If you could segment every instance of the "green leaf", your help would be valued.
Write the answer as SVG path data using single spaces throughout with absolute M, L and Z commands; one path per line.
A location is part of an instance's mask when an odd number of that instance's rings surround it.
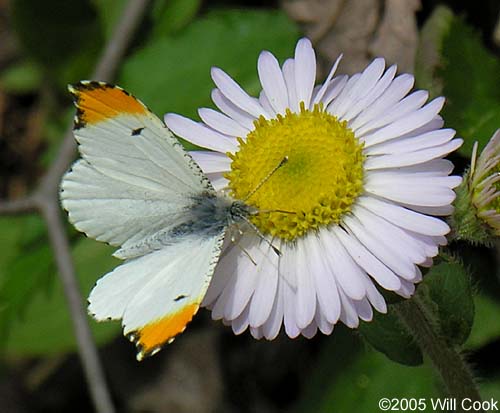
M 0 312 L 1 318 L 7 314 L 10 316 L 7 335 L 2 338 L 2 351 L 8 356 L 28 356 L 60 353 L 74 351 L 76 346 L 71 320 L 61 283 L 58 278 L 54 277 L 55 270 L 52 261 L 52 253 L 46 243 L 34 253 L 26 252 L 16 258 L 19 268 L 8 267 L 9 279 L 19 278 L 17 289 L 9 289 L 19 296 L 28 288 L 22 285 L 31 285 L 29 299 L 25 301 L 6 301 Z M 116 265 L 118 260 L 111 258 L 112 248 L 89 239 L 81 238 L 73 249 L 73 255 L 82 293 L 82 305 L 85 305 L 85 298 L 97 279 Z M 104 343 L 114 337 L 120 331 L 119 323 L 98 323 L 91 321 L 92 330 L 97 343 Z M 13 313 L 12 309 L 14 304 L 22 307 L 22 311 Z M 38 284 L 35 289 L 34 280 L 38 276 L 43 282 Z
M 464 143 L 459 152 L 465 156 L 470 156 L 474 141 L 479 141 L 480 148 L 484 147 L 494 132 L 500 124 L 500 88 L 496 87 L 500 84 L 500 60 L 485 48 L 479 34 L 465 22 L 463 18 L 451 15 L 450 11 L 441 7 L 436 9 L 423 31 L 421 43 L 425 49 L 419 52 L 420 62 L 417 66 L 417 75 L 419 79 L 419 87 L 429 87 L 434 91 L 439 90 L 447 99 L 447 103 L 442 113 L 447 125 L 457 130 L 459 136 L 464 138 Z M 424 62 L 428 58 L 430 64 Z
M 13 319 L 23 312 L 28 302 L 42 289 L 50 288 L 50 275 L 53 265 L 51 251 L 46 242 L 44 222 L 37 215 L 24 217 L 6 218 L 0 219 L 0 230 L 3 235 L 2 244 L 6 244 L 3 248 L 7 253 L 2 255 L 0 275 L 0 334 L 5 334 L 11 324 Z
M 500 314 L 500 303 L 488 296 L 481 294 L 475 295 L 475 312 L 478 322 L 474 323 L 471 333 L 466 344 L 468 348 L 478 348 L 500 337 L 500 324 L 497 316 Z
M 269 49 L 282 59 L 292 54 L 298 34 L 297 27 L 280 11 L 217 11 L 197 20 L 173 38 L 167 37 L 154 38 L 142 49 L 133 54 L 124 65 L 119 79 L 119 83 L 142 100 L 160 116 L 167 112 L 177 112 L 187 116 L 195 116 L 198 107 L 210 105 L 210 93 L 214 86 L 210 78 L 210 67 L 219 65 L 232 76 L 246 89 L 251 93 L 258 93 L 259 87 L 256 66 L 257 57 L 261 50 Z
M 377 350 L 383 353 L 390 359 L 401 364 L 412 366 L 416 366 L 423 363 L 423 356 L 420 349 L 412 337 L 401 324 L 397 316 L 394 312 L 390 311 L 391 307 L 389 307 L 389 312 L 386 314 L 375 313 L 372 322 L 362 322 L 359 329 L 362 336 Z
M 47 0 L 43 1 L 31 0 L 13 0 L 11 3 L 12 21 L 20 42 L 28 56 L 40 64 L 53 82 L 62 86 L 87 76 L 101 47 L 102 42 L 101 31 L 96 18 L 95 11 L 88 0 L 75 2 L 60 0 Z
M 383 397 L 391 399 L 396 398 L 425 398 L 428 402 L 422 411 L 433 412 L 432 407 L 429 402 L 429 398 L 438 396 L 434 383 L 434 374 L 429 366 L 409 367 L 389 362 L 382 354 L 372 351 L 367 351 L 351 362 L 337 374 L 333 376 L 324 375 L 324 371 L 332 370 L 331 357 L 335 355 L 342 358 L 342 354 L 335 354 L 340 350 L 330 345 L 324 353 L 317 362 L 319 378 L 313 370 L 312 377 L 307 379 L 307 382 L 315 385 L 314 389 L 306 388 L 303 399 L 299 401 L 298 407 L 294 412 L 301 413 L 329 413 L 376 412 L 381 411 L 378 406 L 379 400 Z
M 461 345 L 466 341 L 470 333 L 474 319 L 474 304 L 469 275 L 460 263 L 453 261 L 448 262 L 442 262 L 433 266 L 424 279 L 417 292 L 425 299 L 430 299 L 435 304 L 436 310 L 436 315 L 438 319 L 442 334 L 448 340 L 453 344 Z
M 154 23 L 153 28 L 153 37 L 167 36 L 177 32 L 183 28 L 194 19 L 201 6 L 201 0 L 160 0 L 155 2 L 152 14 Z
M 33 62 L 28 60 L 24 60 L 7 67 L 0 76 L 0 87 L 4 92 L 19 94 L 24 94 L 37 91 L 42 81 L 42 74 L 39 66 Z

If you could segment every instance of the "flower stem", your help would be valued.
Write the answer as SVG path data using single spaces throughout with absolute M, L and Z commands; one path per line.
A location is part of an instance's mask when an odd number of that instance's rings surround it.
M 411 300 L 406 300 L 394 306 L 396 312 L 400 319 L 423 351 L 429 358 L 436 369 L 439 373 L 443 381 L 449 397 L 457 399 L 457 406 L 460 410 L 460 404 L 463 399 L 468 398 L 474 401 L 480 401 L 481 398 L 473 376 L 468 366 L 459 351 L 445 340 L 440 333 L 432 318 L 427 312 L 424 304 L 418 296 L 414 296 Z

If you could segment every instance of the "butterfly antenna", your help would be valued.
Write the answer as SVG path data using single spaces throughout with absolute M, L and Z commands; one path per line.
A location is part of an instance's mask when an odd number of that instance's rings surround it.
M 282 254 L 280 250 L 272 244 L 272 242 L 268 240 L 255 224 L 254 224 L 244 215 L 240 215 L 240 218 L 248 224 L 255 232 L 259 237 L 260 238 L 268 244 L 278 256 L 281 256 Z
M 260 182 L 242 201 L 245 203 L 252 196 L 262 187 L 262 185 L 268 181 L 276 171 L 288 162 L 288 156 L 285 156 L 280 162 L 280 163 L 273 168 Z
M 255 266 L 257 266 L 257 262 L 253 259 L 248 251 L 243 247 L 239 244 L 239 239 L 236 239 L 236 238 L 233 233 L 233 230 L 230 226 L 229 229 L 231 236 L 231 242 L 243 252 L 252 263 Z M 225 249 L 221 255 L 221 258 L 225 256 L 228 252 L 230 248 L 226 249 Z M 240 235 L 242 235 L 242 231 L 238 228 L 238 231 Z

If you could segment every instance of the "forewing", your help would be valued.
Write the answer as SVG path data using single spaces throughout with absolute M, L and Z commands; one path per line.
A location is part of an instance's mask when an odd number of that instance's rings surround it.
M 82 82 L 70 88 L 77 108 L 74 133 L 82 158 L 63 179 L 61 190 L 62 203 L 75 227 L 90 236 L 117 246 L 129 241 L 129 245 L 151 236 L 161 229 L 167 229 L 179 221 L 179 217 L 189 205 L 191 196 L 206 191 L 213 191 L 212 187 L 197 165 L 185 151 L 162 122 L 138 100 L 119 87 L 96 82 Z
M 122 319 L 124 332 L 138 347 L 138 359 L 156 353 L 163 345 L 172 341 L 177 334 L 181 333 L 197 311 L 208 287 L 221 251 L 224 233 L 222 232 L 215 237 L 189 237 L 169 247 L 126 262 L 119 266 L 99 280 L 89 296 L 89 311 L 97 320 Z

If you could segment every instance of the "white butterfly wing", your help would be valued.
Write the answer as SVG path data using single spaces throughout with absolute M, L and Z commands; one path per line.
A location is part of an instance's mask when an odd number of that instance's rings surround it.
M 212 187 L 197 165 L 172 135 L 160 119 L 151 112 L 140 102 L 121 88 L 97 82 L 83 82 L 69 89 L 74 96 L 77 109 L 74 132 L 82 158 L 64 178 L 61 187 L 62 206 L 68 211 L 70 220 L 76 228 L 97 240 L 107 242 L 115 246 L 130 246 L 150 237 L 160 230 L 164 230 L 179 223 L 179 218 L 189 206 L 190 197 L 205 191 L 214 192 Z
M 63 206 L 68 212 L 70 220 L 78 230 L 99 241 L 103 241 L 115 246 L 135 243 L 170 226 L 184 214 L 183 209 L 186 205 L 185 196 L 166 195 L 165 193 L 148 189 L 108 176 L 94 168 L 87 160 L 82 159 L 76 163 L 65 177 L 62 186 L 63 191 L 61 195 Z
M 207 289 L 222 248 L 223 234 L 216 236 L 199 238 L 191 236 L 178 243 L 166 248 L 126 262 L 119 266 L 99 280 L 89 296 L 89 310 L 97 320 L 122 319 L 124 333 L 139 347 L 138 359 L 154 354 L 164 344 L 172 341 L 175 336 L 183 331 L 198 309 Z
M 121 247 L 117 255 L 128 260 L 98 281 L 89 298 L 89 310 L 97 320 L 122 319 L 124 331 L 139 347 L 138 359 L 153 354 L 182 331 L 197 311 L 204 296 L 219 257 L 226 226 L 211 216 L 211 199 L 215 199 L 215 191 L 202 172 L 161 121 L 139 101 L 118 87 L 96 82 L 82 82 L 71 89 L 77 109 L 74 132 L 82 157 L 64 177 L 61 187 L 62 203 L 75 227 L 93 238 Z M 197 201 L 203 215 L 189 215 Z M 204 230 L 205 221 L 209 224 L 210 230 Z M 200 199 L 208 200 L 206 206 Z

